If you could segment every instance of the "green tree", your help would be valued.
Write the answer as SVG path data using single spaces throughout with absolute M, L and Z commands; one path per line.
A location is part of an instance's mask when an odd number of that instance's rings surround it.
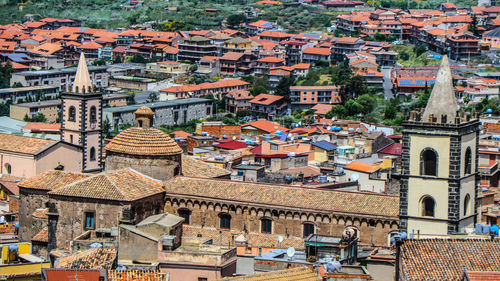
M 102 58 L 101 58 L 94 60 L 92 63 L 93 66 L 101 66 L 106 65 L 106 61 Z
M 0 103 L 0 116 L 9 116 L 10 112 L 10 106 L 4 103 Z
M 468 31 L 472 33 L 473 33 L 474 36 L 480 36 L 480 32 L 478 28 L 478 22 L 476 16 L 477 15 L 473 15 L 472 20 L 468 25 Z
M 375 108 L 377 104 L 377 101 L 375 97 L 367 94 L 362 94 L 364 95 L 359 96 L 359 98 L 355 101 L 362 106 L 362 112 L 360 113 L 367 114 L 373 111 Z
M 290 100 L 290 87 L 294 85 L 296 80 L 294 75 L 292 73 L 291 75 L 283 77 L 279 82 L 275 89 L 275 94 L 280 96 L 284 96 L 286 101 L 289 102 Z
M 247 19 L 245 15 L 243 14 L 233 14 L 228 17 L 226 21 L 227 25 L 233 28 L 236 27 L 237 27 L 243 23 L 245 23 Z
M 110 137 L 109 136 L 111 129 L 111 123 L 107 115 L 104 121 L 103 120 L 102 128 L 102 132 L 106 137 Z
M 352 99 L 356 99 L 363 94 L 367 92 L 367 89 L 365 81 L 363 77 L 358 75 L 356 75 L 344 81 L 340 88 L 339 93 L 340 96 L 343 103 L 345 103 L 350 100 Z
M 137 54 L 133 56 L 130 61 L 133 63 L 147 63 L 147 61 L 142 55 L 138 54 Z
M 427 51 L 427 49 L 424 44 L 420 44 L 416 46 L 415 46 L 413 50 L 413 51 L 418 58 L 420 56 Z
M 8 61 L 4 63 L 0 63 L 0 88 L 6 88 L 10 87 L 10 79 L 13 72 L 13 69 L 11 64 L 10 61 Z
M 118 63 L 122 63 L 122 60 L 120 56 L 115 56 L 113 60 L 114 65 L 115 64 Z

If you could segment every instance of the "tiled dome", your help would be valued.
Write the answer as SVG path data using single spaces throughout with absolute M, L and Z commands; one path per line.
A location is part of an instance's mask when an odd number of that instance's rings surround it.
M 132 155 L 155 156 L 179 155 L 183 152 L 176 142 L 171 139 L 168 135 L 157 129 L 153 128 L 142 128 L 132 127 L 125 130 L 112 139 L 111 142 L 106 145 L 105 149 L 112 152 Z
M 151 108 L 150 108 L 146 106 L 143 106 L 139 108 L 135 111 L 136 116 L 137 114 L 144 115 L 154 115 L 154 113 Z

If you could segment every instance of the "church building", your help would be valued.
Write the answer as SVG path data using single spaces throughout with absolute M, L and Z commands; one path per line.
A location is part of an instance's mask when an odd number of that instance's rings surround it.
M 410 113 L 403 124 L 402 177 L 402 184 L 400 194 L 400 230 L 405 232 L 423 235 L 444 235 L 456 233 L 463 233 L 472 228 L 477 220 L 478 208 L 476 181 L 478 161 L 479 120 L 459 110 L 459 106 L 454 91 L 448 59 L 445 55 L 442 61 L 436 80 L 427 105 L 424 110 L 415 110 Z

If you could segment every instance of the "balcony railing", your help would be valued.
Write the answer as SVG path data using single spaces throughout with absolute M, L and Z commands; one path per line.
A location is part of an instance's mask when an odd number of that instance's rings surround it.
M 479 166 L 478 171 L 480 174 L 485 175 L 491 175 L 495 173 L 498 169 L 498 162 L 489 167 Z

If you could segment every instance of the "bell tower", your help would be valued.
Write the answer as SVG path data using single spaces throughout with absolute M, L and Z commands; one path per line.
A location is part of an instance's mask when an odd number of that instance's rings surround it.
M 61 141 L 75 145 L 82 149 L 82 162 L 83 172 L 98 172 L 102 170 L 102 131 L 101 127 L 102 121 L 102 94 L 94 92 L 85 57 L 83 53 L 81 53 L 75 78 L 71 90 L 67 91 L 62 94 L 62 104 L 61 137 Z
M 471 116 L 460 111 L 454 92 L 448 58 L 444 56 L 429 100 L 424 110 L 415 110 L 405 117 L 403 124 L 402 173 L 402 184 L 400 192 L 400 229 L 408 233 L 433 234 L 445 235 L 465 232 L 465 228 L 473 228 L 478 216 L 477 189 L 478 144 L 479 134 L 479 121 Z

